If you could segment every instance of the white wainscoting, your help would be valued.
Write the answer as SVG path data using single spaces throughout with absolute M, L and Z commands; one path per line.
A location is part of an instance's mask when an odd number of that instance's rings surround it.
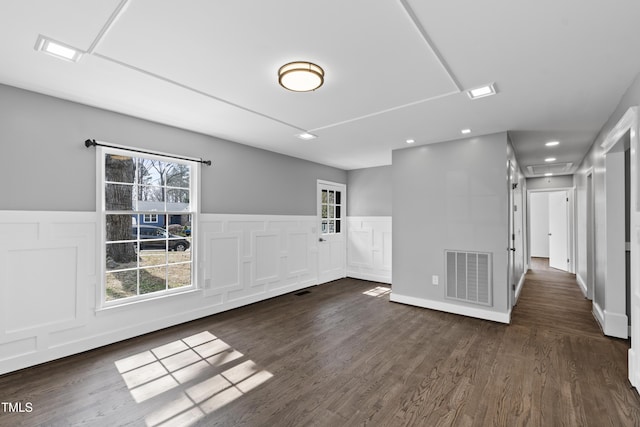
M 202 214 L 199 226 L 201 238 L 199 260 L 204 293 L 207 297 L 218 296 L 221 305 L 236 307 L 317 284 L 317 228 L 315 216 L 271 216 Z
M 317 283 L 317 229 L 315 216 L 223 215 L 202 214 L 198 225 L 196 250 L 198 290 L 96 311 L 96 296 L 99 270 L 96 256 L 97 214 L 89 212 L 0 211 L 0 374 L 9 372 L 69 355 L 304 288 Z
M 392 284 L 392 217 L 347 217 L 348 238 L 347 257 L 347 275 L 350 277 Z

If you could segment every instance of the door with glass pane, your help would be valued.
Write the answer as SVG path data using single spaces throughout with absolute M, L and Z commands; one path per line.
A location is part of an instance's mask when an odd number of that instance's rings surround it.
M 319 228 L 318 235 L 318 280 L 319 284 L 346 277 L 346 185 L 319 180 L 317 186 L 317 199 Z

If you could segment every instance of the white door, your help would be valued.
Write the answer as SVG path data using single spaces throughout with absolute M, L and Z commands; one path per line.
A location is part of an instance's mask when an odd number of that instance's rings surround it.
M 549 258 L 549 192 L 530 192 L 530 253 L 531 257 Z
M 568 271 L 568 198 L 567 191 L 557 191 L 549 193 L 549 266 L 553 268 Z
M 324 283 L 341 278 L 346 277 L 346 185 L 319 180 L 317 186 L 317 200 L 319 229 L 318 250 L 318 284 Z

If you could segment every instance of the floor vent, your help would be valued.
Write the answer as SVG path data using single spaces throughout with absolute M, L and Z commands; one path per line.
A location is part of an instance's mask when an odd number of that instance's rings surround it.
M 303 291 L 298 292 L 293 295 L 300 296 L 311 293 L 311 292 L 307 290 L 303 290 Z
M 445 250 L 446 264 L 446 298 L 458 300 L 481 305 L 492 306 L 492 296 L 491 253 L 469 252 Z

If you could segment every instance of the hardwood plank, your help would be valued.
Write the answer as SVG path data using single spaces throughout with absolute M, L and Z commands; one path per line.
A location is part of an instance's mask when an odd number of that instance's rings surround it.
M 33 402 L 32 413 L 0 413 L 0 426 L 135 425 L 269 426 L 414 425 L 418 426 L 607 425 L 640 425 L 640 397 L 626 383 L 628 341 L 604 337 L 592 316 L 590 302 L 583 297 L 572 275 L 550 269 L 539 259 L 528 274 L 510 326 L 392 303 L 387 298 L 365 295 L 366 290 L 385 285 L 348 278 L 310 289 L 311 293 L 300 296 L 290 294 L 0 377 L 0 402 Z

